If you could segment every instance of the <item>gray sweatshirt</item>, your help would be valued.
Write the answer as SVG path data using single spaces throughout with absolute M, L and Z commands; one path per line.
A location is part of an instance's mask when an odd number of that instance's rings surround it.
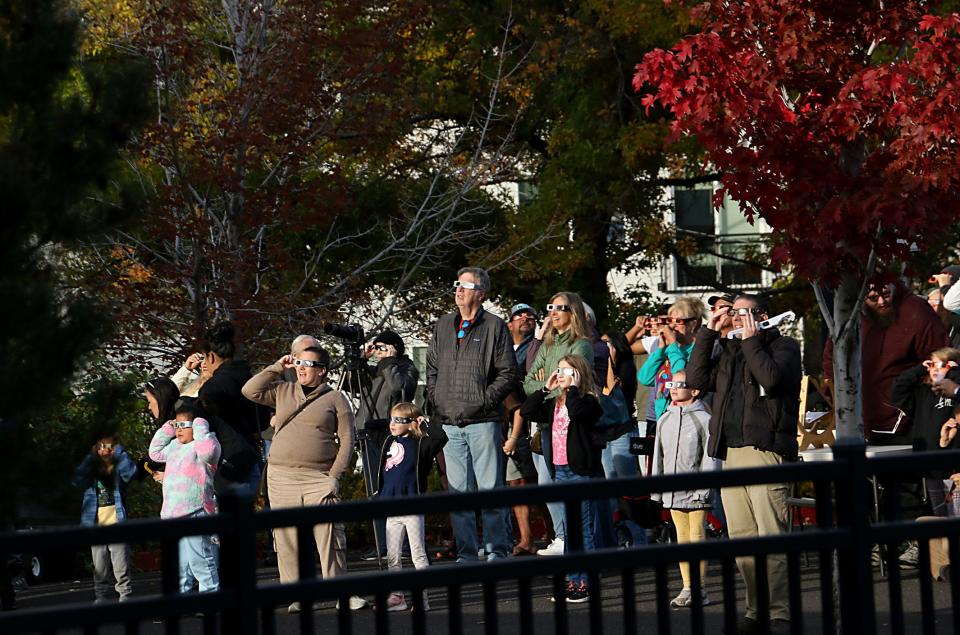
M 707 445 L 709 432 L 710 412 L 699 398 L 688 406 L 670 405 L 658 420 L 653 461 L 652 475 L 707 471 L 716 469 L 716 461 L 707 454 Z M 709 508 L 709 488 L 694 490 L 657 493 L 652 493 L 651 498 L 662 502 L 664 508 L 690 510 Z

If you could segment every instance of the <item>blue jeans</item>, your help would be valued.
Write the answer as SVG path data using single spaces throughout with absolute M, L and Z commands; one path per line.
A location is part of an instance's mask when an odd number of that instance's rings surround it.
M 635 429 L 615 439 L 608 442 L 601 455 L 601 461 L 607 479 L 615 478 L 634 477 L 639 473 L 637 457 L 629 452 L 630 437 L 638 432 Z M 632 546 L 639 546 L 647 543 L 646 531 L 629 518 L 620 521 L 623 527 L 628 530 L 632 538 Z M 619 503 L 617 499 L 610 500 L 611 510 L 619 509 Z M 615 546 L 615 544 L 606 544 L 603 546 Z
M 547 508 L 552 521 L 555 537 L 561 540 L 566 540 L 566 529 L 564 509 L 563 503 L 556 501 L 546 503 Z M 550 484 L 554 482 L 544 456 L 533 452 L 533 460 L 538 476 L 538 485 Z
M 590 551 L 596 549 L 596 536 L 593 530 L 599 522 L 595 501 L 583 500 L 581 504 L 583 543 L 583 551 Z M 555 465 L 555 482 L 584 481 L 590 478 L 575 473 L 566 465 Z M 567 574 L 567 580 L 578 586 L 581 582 L 588 584 L 588 574 L 581 572 Z M 568 540 L 564 546 L 564 553 L 570 553 L 570 545 Z
M 450 492 L 464 492 L 495 489 L 504 487 L 504 462 L 506 458 L 502 451 L 502 434 L 499 422 L 482 422 L 464 426 L 444 425 L 443 428 L 449 439 L 443 450 Z M 483 509 L 483 545 L 489 559 L 506 557 L 508 552 L 509 530 L 509 508 Z M 475 512 L 470 510 L 450 513 L 457 544 L 458 561 L 477 561 L 480 543 L 477 533 Z
M 192 591 L 194 579 L 198 580 L 200 592 L 219 591 L 218 560 L 218 547 L 213 541 L 212 536 L 206 535 L 199 536 L 195 535 L 182 538 L 179 542 L 179 581 L 181 594 Z M 191 516 L 203 516 L 206 512 L 198 511 Z

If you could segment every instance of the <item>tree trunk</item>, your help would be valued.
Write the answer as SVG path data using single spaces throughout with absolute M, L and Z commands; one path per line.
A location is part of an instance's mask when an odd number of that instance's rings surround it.
M 860 316 L 856 306 L 864 282 L 858 272 L 844 275 L 836 291 L 833 308 L 834 340 L 833 360 L 834 364 L 834 392 L 836 420 L 836 430 L 838 438 L 853 437 L 864 439 L 864 424 L 862 412 L 861 391 L 862 377 Z

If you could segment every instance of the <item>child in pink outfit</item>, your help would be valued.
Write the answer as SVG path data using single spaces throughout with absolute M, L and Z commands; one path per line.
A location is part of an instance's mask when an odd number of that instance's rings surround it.
M 197 415 L 195 399 L 178 401 L 174 421 L 168 421 L 156 432 L 150 446 L 149 456 L 153 461 L 166 463 L 163 482 L 163 501 L 160 518 L 172 518 L 216 513 L 216 502 L 214 497 L 213 480 L 221 452 L 221 447 L 215 435 L 209 431 L 209 422 Z M 217 567 L 218 549 L 211 536 L 188 536 L 181 539 L 179 547 L 180 573 L 180 590 L 185 593 L 191 591 L 196 579 L 201 592 L 219 590 L 219 579 Z

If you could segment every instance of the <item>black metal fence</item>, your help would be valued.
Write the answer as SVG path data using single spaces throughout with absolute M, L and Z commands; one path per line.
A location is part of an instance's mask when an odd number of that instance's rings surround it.
M 144 623 L 162 618 L 167 633 L 180 633 L 182 617 L 202 614 L 203 633 L 272 634 L 277 632 L 276 609 L 297 601 L 306 607 L 317 601 L 338 599 L 337 628 L 344 635 L 354 632 L 354 617 L 349 607 L 350 595 L 374 596 L 376 633 L 389 632 L 386 598 L 394 590 L 414 591 L 413 633 L 427 633 L 420 589 L 445 589 L 449 633 L 463 633 L 463 588 L 468 585 L 482 586 L 485 633 L 495 635 L 499 630 L 497 591 L 506 581 L 516 585 L 517 621 L 509 631 L 527 635 L 544 630 L 535 628 L 532 592 L 535 579 L 551 578 L 554 595 L 552 626 L 556 633 L 569 633 L 570 622 L 564 597 L 566 572 L 585 571 L 590 578 L 589 627 L 592 635 L 604 633 L 600 586 L 620 583 L 623 632 L 638 633 L 636 575 L 652 572 L 655 581 L 657 632 L 670 633 L 672 621 L 667 587 L 669 570 L 679 562 L 690 562 L 693 604 L 690 613 L 690 632 L 706 632 L 698 562 L 707 561 L 720 563 L 724 631 L 734 633 L 738 622 L 736 557 L 786 554 L 788 567 L 791 633 L 802 633 L 813 627 L 823 632 L 872 633 L 878 629 L 874 602 L 877 582 L 870 558 L 873 545 L 885 546 L 890 632 L 905 633 L 902 581 L 896 546 L 906 540 L 917 540 L 920 551 L 920 599 L 923 633 L 935 633 L 933 593 L 928 538 L 948 537 L 951 562 L 960 563 L 960 517 L 927 522 L 901 521 L 896 496 L 891 496 L 882 521 L 873 520 L 873 482 L 894 492 L 899 481 L 933 470 L 960 471 L 960 452 L 931 452 L 867 459 L 862 444 L 837 444 L 832 461 L 789 464 L 775 467 L 571 483 L 460 494 L 434 494 L 411 498 L 346 502 L 335 505 L 254 513 L 250 499 L 236 496 L 222 502 L 218 516 L 165 521 L 141 520 L 110 526 L 0 535 L 0 553 L 36 553 L 51 549 L 82 548 L 98 544 L 160 542 L 162 563 L 162 593 L 119 604 L 65 606 L 0 614 L 0 633 L 49 633 L 80 628 L 85 634 L 120 625 L 126 633 L 139 633 Z M 277 527 L 297 526 L 299 545 L 311 545 L 313 524 L 366 521 L 374 517 L 432 513 L 541 503 L 562 500 L 566 510 L 569 553 L 561 557 L 505 560 L 393 572 L 357 573 L 326 581 L 317 578 L 314 549 L 299 549 L 299 583 L 258 585 L 255 554 L 257 533 Z M 582 552 L 581 500 L 641 496 L 654 492 L 812 481 L 815 493 L 816 527 L 784 535 Z M 178 594 L 178 540 L 185 535 L 220 535 L 221 591 L 212 594 Z M 808 625 L 801 601 L 801 555 L 819 554 L 820 623 Z M 759 627 L 769 626 L 767 558 L 756 558 Z M 951 566 L 949 577 L 953 632 L 960 632 L 960 569 Z M 297 617 L 301 633 L 315 632 L 315 614 L 307 609 Z

